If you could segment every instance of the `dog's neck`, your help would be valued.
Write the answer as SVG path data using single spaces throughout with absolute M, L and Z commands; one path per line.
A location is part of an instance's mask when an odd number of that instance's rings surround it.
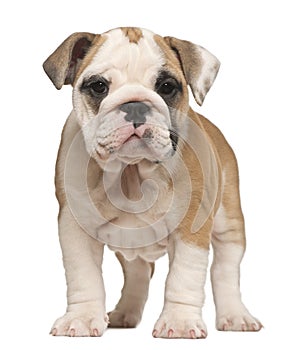
M 139 166 L 140 165 L 137 164 L 133 165 L 127 165 L 123 171 L 121 178 L 121 187 L 124 195 L 129 199 L 135 201 L 139 200 L 142 198 L 143 194 L 141 190 L 141 184 L 143 181 L 139 172 Z
M 128 200 L 135 201 L 140 201 L 145 195 L 149 195 L 156 192 L 156 182 L 160 176 L 159 165 L 146 160 L 143 160 L 135 164 L 127 164 L 123 163 L 118 160 L 109 163 L 103 170 L 103 186 L 107 194 L 116 193 Z

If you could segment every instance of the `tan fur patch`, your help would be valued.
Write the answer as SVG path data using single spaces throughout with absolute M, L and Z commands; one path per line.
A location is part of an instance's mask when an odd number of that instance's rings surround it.
M 77 70 L 82 60 L 79 59 L 84 55 L 84 50 L 88 50 L 92 43 L 96 35 L 91 33 L 85 32 L 72 33 L 43 63 L 43 68 L 57 89 L 61 89 L 64 84 L 72 84 Z M 74 52 L 74 58 L 73 55 L 73 50 Z
M 183 88 L 183 95 L 182 99 L 179 100 L 177 105 L 174 107 L 178 110 L 183 112 L 187 114 L 188 108 L 189 108 L 188 101 L 188 96 L 187 83 L 183 74 L 182 69 L 180 63 L 173 50 L 168 46 L 163 37 L 162 37 L 158 35 L 154 35 L 154 39 L 163 52 L 166 63 L 163 67 L 164 69 L 169 71 L 170 72 L 181 82 L 182 82 Z
M 129 42 L 137 44 L 139 41 L 143 36 L 142 30 L 140 28 L 130 27 L 122 27 L 121 29 L 124 34 L 129 38 Z
M 203 226 L 196 232 L 191 231 L 193 223 L 195 219 L 200 208 L 201 203 L 203 194 L 204 185 L 204 181 L 203 170 L 199 160 L 194 150 L 188 145 L 184 145 L 183 150 L 182 148 L 183 159 L 189 171 L 192 185 L 192 190 L 191 199 L 187 214 L 181 223 L 178 229 L 181 233 L 181 237 L 184 242 L 196 245 L 200 247 L 205 249 L 209 249 L 211 234 L 213 223 L 213 217 L 214 211 L 212 210 Z M 189 117 L 199 126 L 201 130 L 204 130 L 202 125 L 197 114 L 191 108 L 189 112 Z
M 174 48 L 177 47 L 179 48 L 178 53 L 179 56 L 181 61 L 183 62 L 183 66 L 180 67 L 183 71 L 187 81 L 189 83 L 193 80 L 197 80 L 201 70 L 201 64 L 199 54 L 196 52 L 195 45 L 190 42 L 181 40 L 171 37 L 165 37 L 164 39 L 169 46 Z M 190 76 L 189 74 L 190 71 Z
M 190 110 L 190 116 L 204 131 L 207 136 L 215 155 L 218 165 L 218 175 L 219 179 L 218 192 L 214 208 L 203 226 L 198 232 L 194 233 L 190 232 L 190 228 L 195 217 L 201 201 L 203 188 L 203 176 L 201 167 L 194 153 L 189 147 L 184 147 L 183 152 L 183 158 L 190 172 L 193 191 L 190 206 L 186 215 L 179 228 L 183 241 L 194 244 L 203 248 L 208 249 L 211 241 L 211 234 L 213 229 L 214 217 L 221 204 L 226 215 L 224 219 L 224 232 L 218 232 L 216 239 L 225 243 L 234 243 L 245 247 L 245 232 L 243 214 L 242 215 L 239 193 L 239 189 L 238 168 L 235 156 L 231 148 L 218 128 L 205 118 Z M 225 171 L 226 176 L 223 175 Z
M 227 219 L 225 224 L 227 228 L 226 234 L 218 235 L 218 239 L 224 241 L 238 244 L 245 247 L 246 243 L 245 233 L 244 220 L 241 208 L 239 189 L 239 181 L 237 160 L 231 148 L 223 135 L 217 127 L 204 117 L 200 117 L 205 130 L 205 131 L 210 137 L 215 148 L 216 148 L 216 152 L 220 161 L 220 166 L 225 175 L 222 180 L 222 192 L 220 194 L 220 202 L 224 209 Z M 234 224 L 231 223 L 233 219 Z
M 168 45 L 164 39 L 164 38 L 156 34 L 155 36 L 154 34 L 154 39 L 163 52 L 168 66 L 170 67 L 177 76 L 181 76 L 182 74 L 182 68 L 178 59 L 174 52 Z
M 92 46 L 84 58 L 82 63 L 78 71 L 74 80 L 74 85 L 73 83 L 74 87 L 78 79 L 82 73 L 90 64 L 90 63 L 95 55 L 106 40 L 106 37 L 102 35 L 96 35 L 96 36 L 92 44 Z
M 61 136 L 61 140 L 58 152 L 56 164 L 55 178 L 56 196 L 59 203 L 61 210 L 67 202 L 65 192 L 64 185 L 64 181 L 65 161 L 68 151 L 74 137 L 79 130 L 79 125 L 75 121 L 73 113 L 71 113 L 66 122 L 63 129 Z

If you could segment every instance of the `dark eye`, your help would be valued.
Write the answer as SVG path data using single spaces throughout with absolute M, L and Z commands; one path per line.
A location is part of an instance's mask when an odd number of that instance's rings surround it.
M 110 81 L 108 81 L 103 77 L 99 75 L 94 75 L 84 81 L 81 87 L 81 92 L 84 92 L 96 98 L 102 98 L 106 96 L 108 94 Z
M 168 95 L 172 94 L 176 87 L 170 82 L 166 82 L 162 84 L 159 88 L 159 93 L 160 93 L 164 95 Z
M 89 88 L 96 94 L 106 94 L 108 91 L 108 86 L 104 81 L 100 80 L 99 81 L 93 82 L 89 85 Z
M 168 97 L 172 97 L 177 93 L 178 89 L 178 83 L 173 79 L 169 79 L 160 84 L 157 90 L 157 91 L 161 96 Z

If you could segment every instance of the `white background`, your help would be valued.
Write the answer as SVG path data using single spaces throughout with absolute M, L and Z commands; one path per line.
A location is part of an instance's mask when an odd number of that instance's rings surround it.
M 215 348 L 222 349 L 257 348 L 274 345 L 274 349 L 283 348 L 283 259 L 283 195 L 283 131 L 283 83 L 284 79 L 283 12 L 281 1 L 272 0 L 204 1 L 123 1 L 78 1 L 66 0 L 46 1 L 18 0 L 1 3 L 0 15 L 1 35 L 0 73 L 1 103 L 1 214 L 0 335 L 0 348 L 11 349 L 21 347 L 32 349 L 93 349 L 132 348 L 169 349 L 175 347 L 196 349 Z M 190 40 L 207 48 L 221 60 L 222 65 L 218 76 L 201 109 L 191 100 L 192 107 L 199 110 L 220 127 L 233 147 L 239 161 L 243 210 L 246 218 L 247 238 L 247 253 L 243 261 L 241 283 L 243 298 L 251 312 L 263 322 L 265 329 L 258 333 L 229 333 L 217 332 L 214 327 L 214 310 L 209 281 L 206 287 L 207 298 L 203 313 L 209 332 L 207 340 L 158 340 L 151 337 L 152 328 L 162 308 L 164 282 L 167 271 L 167 257 L 158 261 L 142 323 L 135 330 L 108 330 L 101 339 L 52 337 L 48 334 L 54 319 L 63 314 L 65 309 L 65 282 L 57 233 L 57 203 L 55 199 L 53 181 L 55 160 L 62 127 L 71 109 L 71 87 L 65 87 L 58 93 L 42 70 L 42 62 L 71 33 L 77 31 L 103 32 L 111 28 L 130 25 L 145 27 L 157 33 Z M 114 306 L 118 298 L 122 283 L 120 267 L 110 252 L 106 251 L 104 266 L 108 311 Z

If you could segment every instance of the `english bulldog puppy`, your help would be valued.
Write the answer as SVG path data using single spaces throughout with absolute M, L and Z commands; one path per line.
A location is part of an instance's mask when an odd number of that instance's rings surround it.
M 245 249 L 245 230 L 240 201 L 237 163 L 233 151 L 218 128 L 189 107 L 189 87 L 197 103 L 201 105 L 215 78 L 220 65 L 218 59 L 204 48 L 187 41 L 157 35 L 148 30 L 128 27 L 111 30 L 103 34 L 73 33 L 44 62 L 44 70 L 58 90 L 66 83 L 73 86 L 73 109 L 63 129 L 56 167 L 56 192 L 60 207 L 59 216 L 59 235 L 67 281 L 67 310 L 65 315 L 56 320 L 51 331 L 52 336 L 101 336 L 108 327 L 135 327 L 141 320 L 156 259 L 167 253 L 169 257 L 169 271 L 165 286 L 164 307 L 154 327 L 153 336 L 159 338 L 206 338 L 207 330 L 202 316 L 209 247 L 213 245 L 214 259 L 211 268 L 211 278 L 216 309 L 216 328 L 223 331 L 259 331 L 263 325 L 249 313 L 241 299 L 239 268 Z M 121 298 L 113 311 L 106 314 L 102 265 L 104 244 L 114 251 L 123 269 L 124 281 Z

